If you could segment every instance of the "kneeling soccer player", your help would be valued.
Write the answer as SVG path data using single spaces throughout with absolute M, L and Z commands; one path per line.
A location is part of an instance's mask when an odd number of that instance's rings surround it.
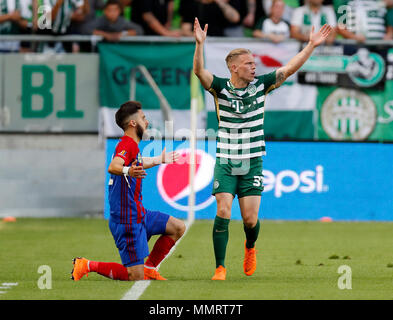
M 93 261 L 83 258 L 73 258 L 74 266 L 71 279 L 77 281 L 90 272 L 95 272 L 115 280 L 167 280 L 157 272 L 157 267 L 165 257 L 176 242 L 184 234 L 185 228 L 184 222 L 161 212 L 146 210 L 142 204 L 142 180 L 146 175 L 145 170 L 161 163 L 171 163 L 177 161 L 179 156 L 177 152 L 166 153 L 165 148 L 161 155 L 153 158 L 142 158 L 139 149 L 138 144 L 148 126 L 148 122 L 143 112 L 139 102 L 129 101 L 122 105 L 116 113 L 116 123 L 124 130 L 124 135 L 117 145 L 110 164 L 108 170 L 111 175 L 109 183 L 109 194 L 110 212 L 109 227 L 121 257 L 122 264 L 111 262 L 101 262 Z M 161 234 L 149 255 L 148 242 L 151 236 Z M 143 260 L 148 256 L 145 264 Z

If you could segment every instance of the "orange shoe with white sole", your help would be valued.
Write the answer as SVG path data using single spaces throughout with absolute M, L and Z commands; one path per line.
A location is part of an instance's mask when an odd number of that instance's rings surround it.
M 216 267 L 215 273 L 211 280 L 225 280 L 226 278 L 226 268 L 221 265 L 217 268 Z
M 71 279 L 75 281 L 77 281 L 81 279 L 84 275 L 88 276 L 89 268 L 88 269 L 88 264 L 89 260 L 79 257 L 75 257 L 72 262 L 74 266 L 71 272 Z
M 150 267 L 146 267 L 145 265 L 144 270 L 144 280 L 167 280 L 166 278 L 162 277 L 159 273 L 156 268 Z
M 257 262 L 256 255 L 257 251 L 254 246 L 254 248 L 247 248 L 246 245 L 246 240 L 244 244 L 245 250 L 245 254 L 244 258 L 243 267 L 244 272 L 247 276 L 251 276 L 255 271 L 256 270 Z

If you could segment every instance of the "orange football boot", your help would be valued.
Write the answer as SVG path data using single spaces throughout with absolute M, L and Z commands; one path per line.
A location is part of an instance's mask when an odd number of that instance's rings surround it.
M 156 269 L 157 268 L 153 268 L 147 267 L 145 265 L 144 270 L 144 280 L 167 280 L 166 278 L 162 277 Z
M 89 269 L 88 268 L 88 264 L 89 260 L 79 257 L 75 257 L 72 262 L 74 266 L 72 271 L 71 272 L 71 279 L 75 281 L 77 281 L 81 279 L 84 275 L 88 276 Z
M 254 248 L 250 248 L 250 249 L 246 247 L 246 240 L 244 244 L 245 250 L 245 254 L 244 258 L 243 267 L 244 273 L 248 276 L 250 276 L 255 272 L 257 263 L 256 256 L 257 251 L 254 246 Z
M 226 278 L 226 268 L 221 265 L 217 268 L 216 268 L 214 276 L 210 279 L 212 280 L 225 280 Z

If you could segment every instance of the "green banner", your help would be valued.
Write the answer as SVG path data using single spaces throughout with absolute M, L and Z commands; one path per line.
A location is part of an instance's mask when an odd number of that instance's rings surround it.
M 385 55 L 383 49 L 379 48 L 369 52 L 370 61 L 376 63 L 370 63 L 369 66 L 374 66 L 376 71 L 369 74 L 371 79 L 383 78 L 384 81 L 376 85 L 377 81 L 367 81 L 369 85 L 365 86 L 366 80 L 360 78 L 351 85 L 349 85 L 339 77 L 333 86 L 320 83 L 318 86 L 318 97 L 316 107 L 319 115 L 318 119 L 316 140 L 323 140 L 350 141 L 393 141 L 393 49 L 386 50 Z M 301 82 L 308 78 L 313 79 L 310 75 L 305 74 L 304 70 L 310 72 L 313 66 L 313 72 L 318 75 L 317 79 L 322 79 L 327 70 L 327 65 L 326 61 L 330 61 L 328 56 L 316 56 L 305 67 L 299 74 L 304 76 L 298 80 Z M 321 63 L 319 73 L 316 61 L 325 61 L 325 63 Z M 363 68 L 363 73 L 373 70 L 371 68 Z M 341 75 L 346 75 L 345 70 L 349 68 L 344 68 L 340 72 Z M 378 58 L 378 53 L 386 59 Z M 338 57 L 331 57 L 333 62 Z M 356 50 L 360 52 L 366 48 Z M 333 63 L 330 65 L 338 65 L 338 63 Z M 346 61 L 344 56 L 341 61 Z M 383 66 L 382 70 L 379 65 Z M 333 70 L 333 73 L 338 70 Z
M 318 130 L 317 140 L 324 140 L 355 141 L 393 141 L 393 81 L 387 81 L 385 87 L 385 91 L 373 90 L 365 90 L 361 91 L 354 89 L 348 89 L 337 87 L 319 87 L 317 107 L 319 113 Z
M 266 111 L 265 114 L 264 129 L 266 140 L 312 140 L 314 137 L 314 111 Z
M 366 46 L 344 45 L 339 45 L 335 46 L 326 46 L 318 47 L 314 53 L 306 62 L 298 72 L 298 81 L 302 84 L 327 85 L 336 85 L 341 87 L 354 88 L 377 89 L 384 90 L 385 81 L 387 80 L 386 71 L 391 64 L 387 56 L 387 46 Z
M 130 95 L 130 80 L 131 70 L 139 65 L 145 66 L 168 101 L 172 109 L 179 109 L 188 110 L 190 107 L 190 75 L 192 71 L 194 43 L 154 43 L 154 45 L 147 43 L 127 43 L 121 44 L 100 43 L 98 47 L 100 55 L 100 64 L 99 68 L 100 80 L 100 104 L 105 107 L 116 108 L 129 99 Z M 160 104 L 158 99 L 142 74 L 138 70 L 136 73 L 136 95 L 135 99 L 139 101 L 143 104 L 144 109 L 160 109 Z
M 356 67 L 347 68 L 355 63 L 363 52 L 355 46 L 350 50 L 346 47 L 332 47 L 318 52 L 299 73 L 299 83 L 294 79 L 291 83 L 276 90 L 268 96 L 266 107 L 265 136 L 271 140 L 327 140 L 350 141 L 393 141 L 393 50 L 370 48 L 368 57 L 374 58 L 377 54 L 383 58 L 383 71 L 379 68 L 378 59 L 371 65 L 383 75 L 381 80 L 379 76 L 369 86 L 362 86 L 355 75 Z M 194 49 L 194 43 L 99 43 L 100 56 L 99 79 L 100 105 L 108 124 L 113 124 L 114 112 L 121 104 L 130 98 L 130 81 L 131 71 L 139 65 L 145 66 L 170 104 L 175 118 L 175 128 L 189 128 L 190 91 L 194 91 L 193 97 L 201 100 L 200 92 L 189 89 L 198 87 L 198 79 L 191 77 Z M 153 126 L 160 129 L 161 113 L 158 99 L 142 74 L 137 70 L 136 77 L 136 100 L 141 101 Z M 222 76 L 229 76 L 223 57 L 227 51 L 227 47 L 214 43 L 209 43 L 209 53 L 205 57 L 207 67 L 212 73 Z M 217 129 L 217 119 L 213 108 L 209 108 L 202 127 L 209 129 Z M 203 108 L 203 104 L 198 104 L 198 109 Z M 353 72 L 352 78 L 348 75 L 349 71 Z M 333 81 L 332 75 L 338 75 Z M 304 81 L 311 85 L 304 86 Z M 194 87 L 190 84 L 195 80 Z M 296 46 L 293 55 L 297 52 Z

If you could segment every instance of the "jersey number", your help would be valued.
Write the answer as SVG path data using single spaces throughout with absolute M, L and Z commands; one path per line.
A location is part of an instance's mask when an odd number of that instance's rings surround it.
M 262 186 L 263 178 L 263 176 L 254 176 L 254 181 L 253 186 L 259 187 Z

